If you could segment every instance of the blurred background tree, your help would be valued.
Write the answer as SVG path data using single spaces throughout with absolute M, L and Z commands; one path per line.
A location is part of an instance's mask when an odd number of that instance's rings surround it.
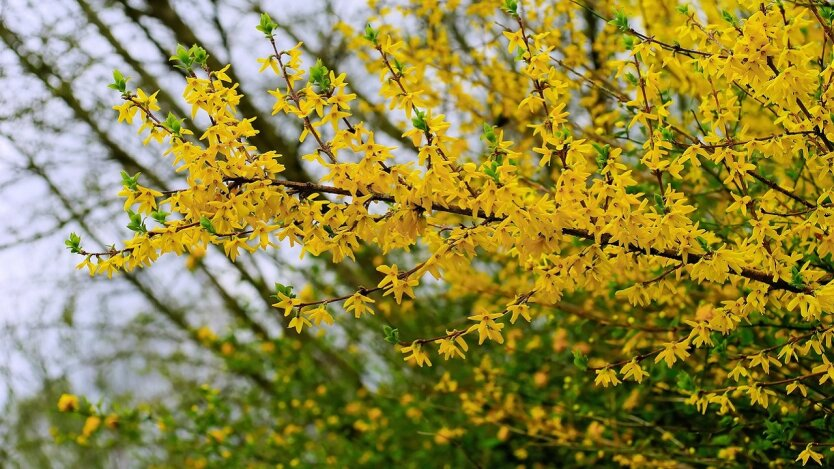
M 156 90 L 163 105 L 187 116 L 179 96 L 184 80 L 167 59 L 177 43 L 202 45 L 209 51 L 211 64 L 232 63 L 234 70 L 254 71 L 254 43 L 263 45 L 252 25 L 264 7 L 281 13 L 281 34 L 290 42 L 303 35 L 310 52 L 338 68 L 347 57 L 343 40 L 330 26 L 341 18 L 348 19 L 356 5 L 327 1 L 308 2 L 202 1 L 105 1 L 91 0 L 36 2 L 21 0 L 0 3 L 0 84 L 0 153 L 3 225 L 0 258 L 7 267 L 2 274 L 2 292 L 7 307 L 2 314 L 3 392 L 2 461 L 22 467 L 84 467 L 121 465 L 119 444 L 108 450 L 76 452 L 65 446 L 57 450 L 48 431 L 54 420 L 56 398 L 69 387 L 93 396 L 120 396 L 124 402 L 181 399 L 178 391 L 214 379 L 232 388 L 258 388 L 267 393 L 274 379 L 269 370 L 226 365 L 219 345 L 200 340 L 201 331 L 234 329 L 237 340 L 268 343 L 278 337 L 283 323 L 269 308 L 272 281 L 294 282 L 304 275 L 336 289 L 343 275 L 365 276 L 355 264 L 333 272 L 314 260 L 292 262 L 298 252 L 259 255 L 231 265 L 222 255 L 192 253 L 185 262 L 180 258 L 151 275 L 140 273 L 124 276 L 104 291 L 96 280 L 69 273 L 74 262 L 61 248 L 61 233 L 70 229 L 101 242 L 117 239 L 125 224 L 119 203 L 112 198 L 119 186 L 119 169 L 140 173 L 157 187 L 172 188 L 179 179 L 167 164 L 159 164 L 159 148 L 139 146 L 128 129 L 114 124 L 111 92 L 103 86 L 115 67 L 125 71 L 137 85 Z M 252 143 L 284 153 L 287 171 L 302 180 L 310 179 L 298 158 L 297 125 L 269 117 L 270 104 L 262 91 L 269 86 L 254 72 L 238 76 L 246 96 L 239 109 L 256 120 L 259 133 Z M 306 335 L 303 339 L 317 367 L 335 382 L 358 382 L 362 369 L 334 345 Z

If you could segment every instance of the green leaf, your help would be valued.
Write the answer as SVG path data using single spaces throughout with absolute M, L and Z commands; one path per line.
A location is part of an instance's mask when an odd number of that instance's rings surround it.
M 734 26 L 737 26 L 737 20 L 735 16 L 731 13 L 725 10 L 721 10 L 721 15 L 724 20 L 730 24 Z
M 160 211 L 162 210 L 158 210 L 151 213 L 151 217 L 156 221 L 159 223 L 164 225 L 166 223 L 166 219 L 170 214 L 171 213 Z
M 178 68 L 187 72 L 190 72 L 193 67 L 194 62 L 188 48 L 187 50 L 182 44 L 178 44 L 176 50 L 175 54 L 171 56 L 169 60 L 177 62 L 174 66 Z
M 495 128 L 491 125 L 485 122 L 483 125 L 483 130 L 482 139 L 490 145 L 490 149 L 494 148 L 498 141 L 498 137 L 495 132 Z
M 695 385 L 694 381 L 690 375 L 684 371 L 678 371 L 676 378 L 676 385 L 679 390 L 688 391 L 692 391 L 695 389 Z
M 189 49 L 189 56 L 193 59 L 194 63 L 196 63 L 202 66 L 206 65 L 208 55 L 205 49 L 195 44 Z
M 126 171 L 121 171 L 122 183 L 124 187 L 132 191 L 136 191 L 138 186 L 138 180 L 141 173 L 137 172 L 134 176 L 130 176 Z
M 262 13 L 260 17 L 260 21 L 256 29 L 264 34 L 266 38 L 270 38 L 274 36 L 274 31 L 279 25 L 273 21 L 270 16 L 266 13 Z
M 820 15 L 831 24 L 834 20 L 834 6 L 826 5 L 821 5 L 819 8 Z
M 698 236 L 696 239 L 703 250 L 707 252 L 707 253 L 712 252 L 712 249 L 705 239 L 702 237 Z
M 277 300 L 278 298 L 278 294 L 282 294 L 290 298 L 296 298 L 296 296 L 293 292 L 294 287 L 281 284 L 277 282 L 274 284 L 274 288 L 275 294 L 271 296 Z
M 419 110 L 415 110 L 415 117 L 412 118 L 412 123 L 414 127 L 425 132 L 429 130 L 427 121 L 426 120 L 426 113 Z
M 799 289 L 805 289 L 805 283 L 799 265 L 794 265 L 791 269 L 791 279 L 790 284 L 795 287 Z
M 611 147 L 607 144 L 601 145 L 593 141 L 591 144 L 597 153 L 596 159 L 596 163 L 600 171 L 605 168 L 608 162 Z
M 672 131 L 668 128 L 666 127 L 660 127 L 659 130 L 664 141 L 671 142 L 675 141 L 674 140 L 674 135 Z
M 399 333 L 398 328 L 393 328 L 387 325 L 383 325 L 384 340 L 389 343 L 396 345 L 400 342 Z
M 718 447 L 722 447 L 731 446 L 732 440 L 732 436 L 727 434 L 721 434 L 723 435 L 718 435 L 712 438 L 711 445 Z
M 402 75 L 405 67 L 406 66 L 397 59 L 398 58 L 393 58 L 394 66 L 394 67 L 400 75 Z
M 176 118 L 176 117 L 173 113 L 169 112 L 166 119 L 163 124 L 173 133 L 179 137 L 182 127 L 181 120 Z
M 505 0 L 502 6 L 502 10 L 509 14 L 514 16 L 518 16 L 518 0 Z
M 618 10 L 615 14 L 614 18 L 607 23 L 616 27 L 619 31 L 624 32 L 628 31 L 630 29 L 628 23 L 628 19 L 622 10 Z
M 588 366 L 588 358 L 579 350 L 575 349 L 572 350 L 573 360 L 573 364 L 578 368 L 583 371 L 587 370 Z
M 124 76 L 118 69 L 114 69 L 113 74 L 113 79 L 114 79 L 113 83 L 109 84 L 108 87 L 109 88 L 116 90 L 122 93 L 126 93 L 126 83 L 129 78 Z
M 665 210 L 664 203 L 662 194 L 656 192 L 654 193 L 653 194 L 653 198 L 655 205 L 660 212 L 666 211 Z
M 81 254 L 81 245 L 80 247 L 81 240 L 80 236 L 73 231 L 65 241 L 65 246 L 74 254 Z
M 321 59 L 317 59 L 316 63 L 310 70 L 309 74 L 310 78 L 309 81 L 318 87 L 319 91 L 329 91 L 331 86 L 329 75 L 329 71 L 327 67 L 323 65 Z
M 370 24 L 367 24 L 363 36 L 364 38 L 375 45 L 378 45 L 379 30 L 375 30 Z
M 211 234 L 215 234 L 216 236 L 216 231 L 211 221 L 207 216 L 203 215 L 200 219 L 200 224 L 201 228 L 205 230 Z
M 130 221 L 126 228 L 138 233 L 146 233 L 147 229 L 140 213 L 133 212 L 132 210 L 128 210 L 127 214 L 128 213 Z

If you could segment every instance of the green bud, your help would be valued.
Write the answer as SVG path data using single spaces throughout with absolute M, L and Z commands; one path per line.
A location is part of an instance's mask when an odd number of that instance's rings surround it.
M 415 110 L 415 117 L 412 118 L 412 123 L 414 127 L 425 132 L 429 130 L 427 121 L 426 120 L 426 113 L 423 111 Z
M 387 342 L 395 345 L 400 342 L 399 333 L 398 328 L 393 328 L 387 325 L 383 325 L 384 340 Z
M 147 229 L 140 213 L 133 212 L 132 210 L 128 210 L 128 214 L 130 222 L 127 226 L 129 230 L 139 233 L 146 233 Z
M 109 84 L 107 87 L 113 89 L 122 93 L 126 93 L 126 83 L 129 78 L 124 76 L 118 69 L 114 69 L 113 74 L 113 79 L 114 79 L 113 83 Z
M 65 241 L 65 245 L 73 254 L 77 254 L 81 253 L 81 248 L 80 243 L 81 241 L 80 236 L 73 232 L 69 236 Z
M 393 58 L 394 68 L 397 70 L 398 74 L 402 75 L 405 67 L 405 65 L 395 58 Z
M 367 24 L 364 32 L 363 37 L 375 45 L 379 44 L 378 43 L 379 31 L 374 29 L 370 24 Z
M 798 265 L 794 265 L 791 269 L 791 279 L 790 284 L 795 287 L 801 289 L 805 289 L 805 284 L 802 273 Z
M 266 13 L 262 13 L 260 17 L 260 21 L 256 29 L 264 34 L 266 38 L 270 38 L 274 36 L 274 31 L 279 25 L 273 21 L 270 16 Z
M 166 119 L 163 124 L 173 133 L 179 137 L 182 127 L 181 120 L 177 119 L 173 113 L 169 112 Z
M 214 235 L 216 234 L 216 231 L 211 221 L 207 216 L 203 215 L 200 219 L 200 224 L 201 228 Z
M 177 45 L 176 53 L 170 57 L 170 61 L 176 61 L 175 67 L 188 72 L 193 68 L 193 64 L 194 62 L 191 55 L 188 50 L 181 44 Z
M 201 66 L 205 66 L 207 61 L 207 51 L 203 48 L 195 44 L 191 48 L 188 53 L 195 63 Z
M 616 27 L 619 31 L 624 32 L 628 31 L 630 29 L 628 24 L 628 20 L 623 11 L 619 9 L 615 14 L 614 18 L 607 23 Z
M 296 296 L 293 292 L 294 286 L 287 286 L 277 282 L 274 284 L 274 288 L 275 294 L 271 296 L 277 300 L 278 300 L 278 295 L 281 294 L 290 298 L 296 298 Z
M 138 186 L 138 180 L 141 173 L 137 172 L 134 176 L 130 176 L 126 171 L 121 171 L 122 183 L 124 187 L 132 191 L 136 191 Z
M 737 26 L 737 20 L 735 16 L 731 13 L 725 10 L 721 10 L 721 15 L 724 20 L 730 24 L 734 26 Z
M 310 70 L 310 77 L 309 81 L 318 87 L 319 91 L 328 91 L 330 88 L 330 84 L 329 71 L 327 67 L 323 65 L 321 59 L 318 59 L 315 64 Z
M 166 222 L 167 216 L 171 215 L 169 214 L 171 213 L 160 211 L 162 210 L 158 210 L 151 213 L 151 217 L 156 221 L 159 223 L 164 225 Z
M 712 250 L 712 249 L 706 240 L 702 237 L 698 236 L 696 239 L 703 250 L 708 253 L 713 251 Z
M 610 152 L 610 145 L 607 144 L 603 145 L 597 144 L 599 143 L 592 142 L 592 146 L 593 146 L 597 153 L 596 159 L 596 163 L 600 171 L 603 170 L 608 163 Z

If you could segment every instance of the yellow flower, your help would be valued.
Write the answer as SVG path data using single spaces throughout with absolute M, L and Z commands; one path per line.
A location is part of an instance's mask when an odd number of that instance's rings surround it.
M 423 349 L 423 345 L 417 341 L 415 341 L 409 346 L 402 347 L 400 351 L 405 355 L 406 354 L 411 353 L 411 355 L 405 356 L 404 359 L 406 361 L 414 361 L 417 365 L 421 367 L 425 364 L 429 366 L 432 365 L 428 355 Z
M 301 316 L 297 315 L 292 318 L 288 326 L 289 329 L 295 328 L 296 332 L 300 334 L 304 326 L 311 327 L 312 325 L 308 319 Z
M 308 317 L 317 327 L 323 322 L 329 325 L 333 325 L 334 321 L 333 317 L 329 314 L 324 306 L 320 305 L 312 310 L 304 312 Z
M 375 302 L 374 300 L 357 292 L 346 300 L 344 304 L 344 307 L 347 312 L 353 312 L 356 319 L 359 319 L 363 314 L 368 313 L 372 315 L 374 314 L 373 308 L 367 305 Z
M 502 313 L 489 313 L 485 310 L 480 314 L 478 314 L 468 317 L 468 319 L 479 322 L 477 324 L 470 326 L 466 333 L 477 330 L 479 334 L 479 345 L 483 343 L 487 339 L 495 341 L 500 344 L 504 342 L 501 332 L 505 325 L 502 323 L 496 323 L 495 320 L 503 315 Z
M 468 351 L 468 346 L 462 334 L 458 334 L 454 339 L 449 338 L 441 339 L 439 342 L 439 353 L 447 360 L 456 356 L 465 359 L 465 352 Z M 447 337 L 457 333 L 457 331 L 450 331 L 446 331 Z
M 634 379 L 637 383 L 641 383 L 644 377 L 649 376 L 649 373 L 644 370 L 635 359 L 633 359 L 623 366 L 620 372 L 624 377 L 624 379 Z
M 226 73 L 229 69 L 231 64 L 227 64 L 227 65 L 220 69 L 221 70 L 214 71 L 213 70 L 212 75 L 220 81 L 231 82 L 231 80 L 227 74 Z
M 594 384 L 598 386 L 601 385 L 606 389 L 609 385 L 616 386 L 622 382 L 617 378 L 617 372 L 609 367 L 606 367 L 602 369 L 596 370 L 596 376 Z
M 196 332 L 197 337 L 201 342 L 206 343 L 216 341 L 217 337 L 213 331 L 207 326 L 201 326 Z
M 70 394 L 62 394 L 59 399 L 58 403 L 58 407 L 59 411 L 64 412 L 70 412 L 75 411 L 79 409 L 79 400 L 77 396 Z
M 225 440 L 234 430 L 230 427 L 227 426 L 219 429 L 217 428 L 208 431 L 208 435 L 217 443 L 223 443 Z
M 82 431 L 82 435 L 87 438 L 97 431 L 100 426 L 101 422 L 101 418 L 97 416 L 93 415 L 88 417 L 85 421 Z
M 111 429 L 117 429 L 119 425 L 119 419 L 118 415 L 114 414 L 110 414 L 105 418 L 104 422 L 105 426 Z
M 292 311 L 295 307 L 301 303 L 301 300 L 297 298 L 293 298 L 283 293 L 277 293 L 276 297 L 279 301 L 271 306 L 284 310 L 284 317 L 289 316 Z
M 256 58 L 257 62 L 262 65 L 258 68 L 258 73 L 261 73 L 269 67 L 277 76 L 281 74 L 280 70 L 278 66 L 277 60 L 275 60 L 274 56 L 270 55 L 269 57 L 263 58 Z
M 514 304 L 507 307 L 507 311 L 511 313 L 510 323 L 514 325 L 519 316 L 523 317 L 527 322 L 531 322 L 532 319 L 529 312 L 529 305 L 521 303 L 523 304 Z
M 677 360 L 678 358 L 683 359 L 687 358 L 689 354 L 687 350 L 689 345 L 687 340 L 682 342 L 669 342 L 665 344 L 664 348 L 657 356 L 654 362 L 658 364 L 661 360 L 665 361 L 666 365 L 671 368 Z
M 129 101 L 126 101 L 120 105 L 113 106 L 113 109 L 119 112 L 118 119 L 118 123 L 125 122 L 128 124 L 132 124 L 132 120 L 139 108 L 133 103 Z
M 801 461 L 803 466 L 805 466 L 809 459 L 813 459 L 817 464 L 822 465 L 823 454 L 819 453 L 812 450 L 814 443 L 808 443 L 806 447 L 798 456 L 794 461 Z

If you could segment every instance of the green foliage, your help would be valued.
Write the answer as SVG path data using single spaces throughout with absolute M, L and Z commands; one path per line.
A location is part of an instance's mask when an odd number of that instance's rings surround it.
M 626 32 L 630 29 L 627 16 L 625 14 L 621 9 L 615 12 L 614 16 L 611 20 L 607 23 L 614 26 L 621 32 Z
M 216 231 L 210 219 L 204 215 L 200 219 L 199 223 L 201 228 L 211 234 L 216 234 Z
M 256 28 L 259 31 L 264 34 L 264 36 L 268 38 L 272 38 L 275 30 L 278 26 L 271 18 L 267 13 L 262 13 L 260 17 L 260 21 Z
M 65 246 L 69 249 L 71 253 L 76 254 L 80 254 L 82 250 L 80 245 L 81 241 L 80 236 L 73 232 L 69 236 L 65 241 Z
M 315 85 L 318 88 L 319 92 L 325 92 L 329 91 L 331 87 L 330 85 L 329 70 L 322 63 L 321 59 L 318 58 L 314 66 L 310 68 L 309 75 L 309 81 Z
M 123 187 L 131 191 L 136 191 L 138 188 L 138 180 L 141 174 L 138 172 L 131 177 L 126 171 L 121 171 L 121 175 Z
M 364 30 L 363 37 L 375 45 L 379 44 L 378 43 L 378 39 L 380 32 L 372 27 L 371 24 L 367 24 Z
M 425 132 L 429 131 L 428 123 L 426 119 L 426 112 L 418 109 L 414 111 L 414 116 L 412 119 L 412 123 L 413 127 L 422 131 Z
M 147 228 L 145 224 L 141 213 L 137 213 L 130 210 L 127 211 L 130 221 L 127 227 L 130 230 L 139 233 L 147 233 Z
M 126 77 L 118 70 L 114 68 L 113 74 L 114 82 L 110 84 L 107 87 L 113 89 L 122 93 L 126 93 L 126 84 L 130 77 Z

